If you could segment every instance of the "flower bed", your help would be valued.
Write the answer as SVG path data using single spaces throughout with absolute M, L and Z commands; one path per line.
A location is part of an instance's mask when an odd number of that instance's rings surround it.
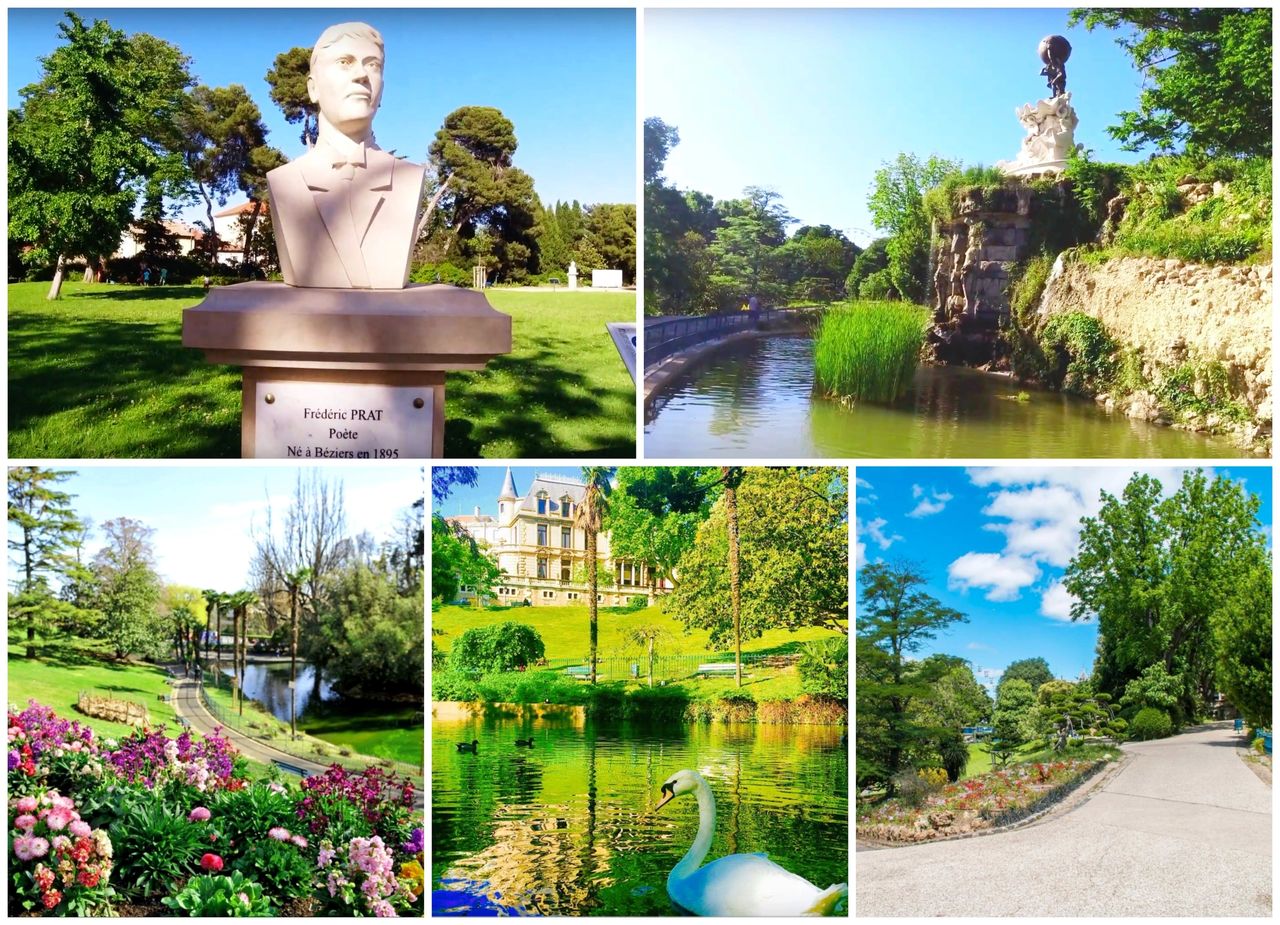
M 374 767 L 358 775 L 336 766 L 296 787 L 277 780 L 250 781 L 247 764 L 228 740 L 216 733 L 203 738 L 186 731 L 171 739 L 162 730 L 143 729 L 119 741 L 99 740 L 90 729 L 63 718 L 34 701 L 24 711 L 8 713 L 9 853 L 8 902 L 13 915 L 323 916 L 424 916 L 423 825 L 413 808 L 414 785 Z
M 897 799 L 888 800 L 859 814 L 856 830 L 857 838 L 888 843 L 912 843 L 977 832 L 1013 823 L 1060 799 L 1107 764 L 1106 759 L 1070 759 L 1061 761 L 1023 764 L 946 785 L 926 798 L 916 807 Z

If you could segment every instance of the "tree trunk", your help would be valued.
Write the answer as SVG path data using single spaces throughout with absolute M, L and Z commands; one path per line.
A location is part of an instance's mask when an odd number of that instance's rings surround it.
M 203 183 L 197 182 L 199 192 L 205 203 L 208 222 L 208 258 L 211 264 L 217 264 L 218 240 L 215 226 L 212 200 L 206 191 Z
M 742 683 L 741 616 L 738 518 L 736 500 L 736 487 L 731 481 L 726 483 L 725 493 L 726 511 L 726 521 L 728 537 L 729 569 L 732 614 L 734 631 L 736 659 L 736 686 L 741 689 Z
M 291 738 L 296 738 L 296 691 L 297 669 L 298 627 L 298 586 L 291 586 L 289 590 L 290 596 L 291 630 L 291 659 L 290 663 L 291 671 L 290 694 L 290 718 Z
M 250 257 L 253 233 L 261 211 L 262 204 L 260 200 L 255 198 L 253 201 L 253 208 L 248 221 L 245 226 L 244 233 L 242 256 L 242 266 L 248 264 Z
M 238 642 L 235 660 L 238 677 L 237 684 L 239 715 L 243 717 L 243 706 L 244 700 L 243 687 L 245 668 L 247 622 L 247 605 L 242 605 L 239 611 L 238 620 L 239 632 L 237 638 Z
M 65 260 L 64 256 L 60 254 L 57 258 L 55 268 L 55 272 L 46 299 L 53 300 L 60 298 L 60 291 L 63 280 L 65 265 Z
M 648 687 L 653 688 L 654 672 L 654 640 L 651 638 L 648 642 Z
M 597 597 L 598 592 L 597 534 L 593 526 L 589 523 L 585 532 L 589 590 L 589 642 L 590 684 L 595 685 L 597 678 L 598 607 Z
M 222 615 L 221 606 L 215 607 L 215 619 L 216 623 L 215 634 L 215 643 L 214 648 L 216 681 L 221 681 L 221 655 L 222 641 L 221 637 Z

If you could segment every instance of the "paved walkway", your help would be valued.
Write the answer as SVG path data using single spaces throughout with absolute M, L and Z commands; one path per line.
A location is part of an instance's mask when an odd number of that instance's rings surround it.
M 287 753 L 269 744 L 247 736 L 231 728 L 223 726 L 219 734 L 230 741 L 243 755 L 268 766 L 276 759 L 295 767 L 302 768 L 309 775 L 322 774 L 328 769 L 327 765 Z M 172 685 L 175 712 L 189 723 L 191 730 L 206 736 L 221 725 L 199 699 L 198 684 L 194 680 L 176 676 Z M 425 794 L 419 788 L 415 793 L 415 808 L 421 810 L 425 807 Z
M 1129 761 L 1080 806 L 1042 824 L 995 835 L 856 854 L 856 916 L 978 916 L 1270 916 L 1272 907 L 1271 790 L 1242 761 L 1236 749 L 1244 740 L 1224 724 L 1158 741 L 1125 745 Z

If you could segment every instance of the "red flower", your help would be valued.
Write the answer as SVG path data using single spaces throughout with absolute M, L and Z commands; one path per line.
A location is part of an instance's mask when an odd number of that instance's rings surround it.
M 207 853 L 202 856 L 200 861 L 201 867 L 208 871 L 216 872 L 222 870 L 224 865 L 223 859 L 217 854 Z
M 92 888 L 99 884 L 100 874 L 97 870 L 89 869 L 85 869 L 80 872 L 77 879 L 84 887 Z
M 62 895 L 58 890 L 51 890 L 43 894 L 42 901 L 46 909 L 53 909 L 61 901 Z

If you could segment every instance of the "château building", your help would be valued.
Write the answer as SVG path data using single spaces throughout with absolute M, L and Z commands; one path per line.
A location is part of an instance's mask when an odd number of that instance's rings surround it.
M 473 514 L 452 516 L 445 519 L 467 531 L 502 569 L 503 579 L 495 589 L 498 602 L 514 603 L 523 601 L 535 606 L 585 603 L 588 592 L 585 576 L 586 550 L 585 530 L 573 524 L 586 491 L 582 482 L 563 475 L 538 475 L 523 496 L 519 495 L 509 466 L 497 502 L 497 516 L 475 510 Z M 598 580 L 598 603 L 603 606 L 627 605 L 632 597 L 643 594 L 652 604 L 654 594 L 665 591 L 665 582 L 651 589 L 649 569 L 645 565 L 611 557 L 609 534 L 604 530 L 597 536 Z M 461 599 L 472 600 L 476 589 L 465 586 L 460 591 Z

